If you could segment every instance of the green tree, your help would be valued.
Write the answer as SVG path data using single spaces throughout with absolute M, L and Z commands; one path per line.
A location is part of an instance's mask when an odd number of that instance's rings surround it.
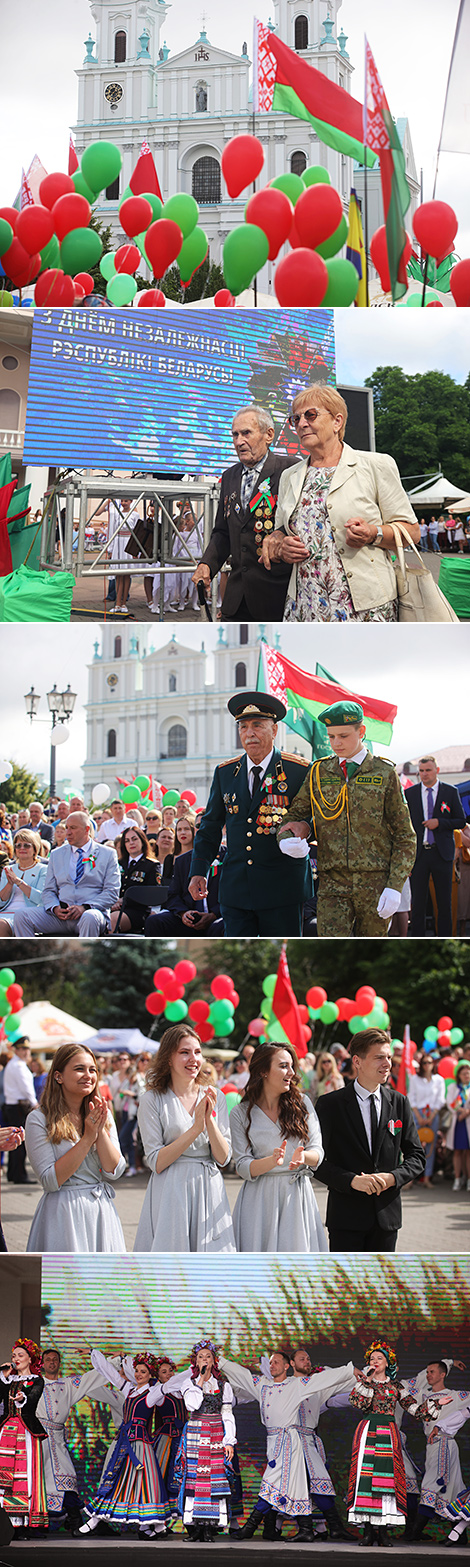
M 45 802 L 48 797 L 49 791 L 47 787 L 40 790 L 37 776 L 33 774 L 25 767 L 19 765 L 12 761 L 12 775 L 7 781 L 0 785 L 0 799 L 5 805 L 8 811 L 21 807 L 27 806 L 32 799 Z
M 111 224 L 105 225 L 93 212 L 89 227 L 95 231 L 99 236 L 102 242 L 103 248 L 103 254 L 118 247 L 114 242 Z M 94 282 L 94 293 L 106 298 L 107 283 L 100 270 L 100 263 L 98 262 L 92 267 L 87 269 Z
M 150 285 L 160 287 L 168 299 L 174 300 L 179 303 L 190 304 L 194 301 L 203 298 L 212 298 L 224 285 L 223 272 L 219 265 L 211 263 L 209 255 L 194 274 L 188 286 L 183 288 L 177 263 L 168 270 L 163 279 Z
M 441 469 L 450 481 L 465 489 L 470 488 L 470 375 L 464 385 L 457 385 L 450 375 L 435 370 L 409 377 L 398 365 L 379 366 L 365 382 L 373 392 L 377 450 L 393 456 L 403 477 L 427 473 Z
M 174 966 L 178 954 L 166 942 L 156 939 L 137 941 L 103 939 L 89 944 L 88 960 L 79 979 L 78 988 L 78 1004 L 85 1020 L 96 1027 L 140 1028 L 147 1036 L 153 1019 L 145 1007 L 145 998 L 153 989 L 153 974 L 160 965 Z

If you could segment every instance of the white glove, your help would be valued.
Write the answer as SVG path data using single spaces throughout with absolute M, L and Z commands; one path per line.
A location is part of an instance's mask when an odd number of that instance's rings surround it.
M 383 919 L 389 921 L 398 910 L 401 900 L 402 893 L 393 889 L 386 887 L 380 896 L 377 908 L 378 915 Z
M 280 840 L 279 847 L 282 853 L 293 858 L 304 858 L 308 857 L 309 851 L 309 845 L 308 840 L 295 837 L 291 838 L 284 838 Z

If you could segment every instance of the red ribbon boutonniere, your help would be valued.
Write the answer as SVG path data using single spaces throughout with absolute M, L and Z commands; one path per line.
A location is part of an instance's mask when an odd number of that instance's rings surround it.
M 447 802 L 444 801 L 441 805 L 440 810 L 441 810 L 441 814 L 445 812 L 446 812 L 450 815 L 450 808 Z
M 397 1120 L 395 1121 L 391 1119 L 388 1123 L 388 1129 L 393 1136 L 396 1135 L 397 1131 L 401 1129 L 403 1124 L 401 1120 Z

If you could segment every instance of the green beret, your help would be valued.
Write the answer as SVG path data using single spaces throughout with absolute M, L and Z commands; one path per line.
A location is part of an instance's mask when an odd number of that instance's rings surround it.
M 318 714 L 318 720 L 326 725 L 326 727 L 358 726 L 362 724 L 364 720 L 364 715 L 362 707 L 358 703 L 350 701 L 338 702 L 326 708 Z

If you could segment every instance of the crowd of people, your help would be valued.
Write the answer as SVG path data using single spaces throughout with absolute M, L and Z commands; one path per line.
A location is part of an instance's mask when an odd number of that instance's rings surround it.
M 96 1057 L 86 1045 L 60 1045 L 49 1068 L 32 1074 L 28 1041 L 21 1038 L 2 1059 L 0 1147 L 8 1158 L 7 1181 L 15 1185 L 29 1182 L 25 1156 L 43 1192 L 35 1212 L 27 1244 L 32 1252 L 121 1252 L 126 1246 L 115 1204 L 116 1182 L 145 1170 L 149 1175 L 134 1241 L 135 1252 L 258 1252 L 394 1251 L 402 1220 L 400 1192 L 414 1180 L 430 1187 L 439 1174 L 453 1182 L 451 1190 L 470 1192 L 470 1063 L 461 1045 L 443 1058 L 441 1050 L 417 1050 L 408 1096 L 399 1090 L 401 1054 L 384 1031 L 371 1028 L 355 1036 L 349 1052 L 338 1042 L 298 1061 L 292 1046 L 245 1040 L 238 1054 L 223 1044 L 202 1049 L 198 1034 L 183 1021 L 166 1029 L 158 1046 L 133 1059 L 126 1052 Z M 314 1180 L 329 1189 L 325 1232 L 315 1197 Z M 224 1174 L 235 1174 L 240 1184 L 232 1214 Z
M 319 715 L 327 731 L 331 752 L 310 766 L 303 757 L 276 749 L 277 723 L 286 715 L 285 703 L 273 696 L 242 690 L 227 703 L 238 725 L 240 754 L 216 766 L 207 803 L 195 810 L 181 797 L 175 805 L 143 803 L 126 807 L 118 796 L 108 806 L 87 810 L 82 796 L 52 802 L 46 813 L 39 802 L 10 814 L 0 805 L 0 936 L 68 935 L 229 936 L 424 936 L 430 927 L 440 936 L 465 935 L 470 917 L 470 829 L 457 788 L 439 780 L 439 765 L 432 753 L 419 759 L 419 781 L 403 790 L 394 765 L 367 750 L 363 708 L 353 700 L 333 704 Z
M 295 1540 L 353 1541 L 359 1537 L 344 1526 L 336 1505 L 334 1448 L 328 1461 L 318 1429 L 322 1411 L 352 1408 L 360 1417 L 353 1438 L 347 1497 L 347 1524 L 358 1529 L 361 1545 L 392 1545 L 389 1530 L 404 1527 L 403 1539 L 419 1542 L 430 1520 L 453 1521 L 447 1544 L 457 1544 L 470 1514 L 470 1492 L 464 1485 L 456 1436 L 470 1415 L 470 1393 L 449 1387 L 450 1374 L 465 1367 L 451 1356 L 431 1361 L 409 1378 L 399 1378 L 396 1354 L 385 1338 L 378 1337 L 360 1352 L 361 1365 L 314 1366 L 306 1343 L 281 1343 L 249 1365 L 228 1358 L 207 1335 L 193 1344 L 189 1363 L 178 1370 L 172 1355 L 148 1348 L 110 1355 L 93 1348 L 90 1372 L 63 1376 L 60 1353 L 52 1343 L 42 1352 L 30 1338 L 18 1338 L 0 1372 L 0 1459 L 3 1509 L 11 1533 L 66 1528 L 76 1537 L 89 1537 L 102 1523 L 143 1539 L 163 1537 L 179 1520 L 189 1541 L 210 1541 L 223 1534 L 250 1540 L 262 1526 L 264 1540 L 282 1543 L 282 1526 L 296 1524 Z M 66 1422 L 73 1406 L 83 1399 L 108 1405 L 116 1430 L 100 1473 L 87 1476 L 91 1496 L 85 1503 L 67 1442 Z M 243 1467 L 252 1458 L 246 1438 L 238 1454 L 237 1405 L 256 1403 L 265 1433 L 266 1464 L 250 1515 L 244 1524 Z M 424 1437 L 423 1476 L 410 1454 L 402 1424 L 404 1414 L 421 1423 Z
M 420 542 L 418 546 L 423 553 L 431 552 L 441 554 L 467 554 L 470 550 L 470 516 L 454 517 L 451 512 L 447 515 L 442 513 L 437 517 L 433 513 L 429 519 L 420 517 Z

